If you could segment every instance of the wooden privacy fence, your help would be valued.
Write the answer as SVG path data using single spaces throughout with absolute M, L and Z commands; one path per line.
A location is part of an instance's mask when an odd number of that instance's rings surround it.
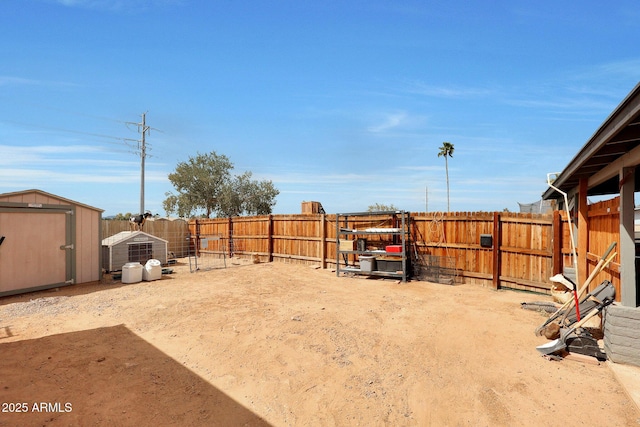
M 189 221 L 189 230 L 196 240 L 200 236 L 206 236 L 219 235 L 228 241 L 228 256 L 241 255 L 259 255 L 264 261 L 285 260 L 319 263 L 325 268 L 327 260 L 327 243 L 333 238 L 335 257 L 335 230 L 332 237 L 327 234 L 327 225 L 332 220 L 326 215 L 269 215 L 265 216 L 241 217 L 218 219 L 197 219 Z M 197 243 L 194 247 L 202 247 Z
M 580 246 L 586 246 L 586 265 L 582 266 L 583 273 L 580 277 L 581 281 L 585 280 L 591 273 L 611 243 L 616 243 L 616 252 L 620 254 L 620 197 L 592 204 L 588 208 L 585 228 L 587 229 L 586 242 L 582 241 L 578 246 L 578 254 L 580 259 Z M 621 291 L 620 284 L 620 275 L 621 267 L 619 254 L 617 255 L 607 267 L 607 268 L 595 277 L 592 288 L 596 286 L 606 279 L 611 281 L 616 290 L 616 300 L 620 300 Z
M 572 264 L 569 227 L 565 212 L 557 211 L 546 215 L 499 212 L 410 213 L 410 231 L 408 252 L 414 263 L 426 256 L 451 258 L 458 275 L 467 283 L 477 283 L 498 289 L 504 287 L 549 293 L 551 286 L 549 278 Z M 213 237 L 225 243 L 216 247 L 218 251 L 225 250 L 228 256 L 259 256 L 262 261 L 284 261 L 319 264 L 321 268 L 336 268 L 336 215 L 314 214 L 296 215 L 272 215 L 209 219 L 195 219 L 188 221 L 150 221 L 146 223 L 144 231 L 169 241 L 170 252 L 174 248 L 177 256 L 186 256 L 189 251 L 208 250 L 201 243 Z M 618 205 L 615 200 L 589 206 L 586 269 L 588 275 L 611 242 L 619 240 Z M 593 282 L 595 286 L 605 279 L 611 280 L 619 291 L 619 265 L 616 258 Z M 129 227 L 127 221 L 103 221 L 103 238 Z M 358 221 L 379 221 L 379 217 L 362 217 Z
M 553 276 L 553 216 L 547 215 L 504 213 L 472 213 L 456 212 L 458 213 L 413 214 L 412 221 L 415 231 L 411 238 L 419 248 L 418 253 L 453 258 L 461 276 L 468 282 L 474 282 L 498 288 L 505 287 L 545 292 L 550 289 L 549 277 Z
M 466 280 L 496 287 L 506 287 L 547 292 L 550 288 L 549 277 L 554 274 L 553 215 L 543 215 L 501 213 L 412 213 L 408 251 L 411 257 L 417 259 L 424 255 L 447 257 L 454 259 L 458 275 Z M 289 261 L 319 264 L 323 268 L 335 268 L 336 258 L 336 215 L 273 215 L 224 219 L 199 219 L 190 221 L 189 228 L 193 235 L 208 235 L 219 234 L 229 238 L 229 255 L 258 255 L 265 261 Z M 492 238 L 490 247 L 481 247 L 481 236 Z M 380 220 L 373 217 L 369 219 L 365 217 L 357 219 L 364 223 Z M 358 229 L 358 224 L 350 225 Z

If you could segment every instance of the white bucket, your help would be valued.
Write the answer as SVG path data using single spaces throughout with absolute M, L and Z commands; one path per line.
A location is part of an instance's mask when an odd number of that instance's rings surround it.
M 126 263 L 122 268 L 122 277 L 121 281 L 126 284 L 135 283 L 142 281 L 143 266 L 137 262 Z
M 151 259 L 146 262 L 142 275 L 142 279 L 145 281 L 151 281 L 161 279 L 162 271 L 161 262 L 156 259 Z

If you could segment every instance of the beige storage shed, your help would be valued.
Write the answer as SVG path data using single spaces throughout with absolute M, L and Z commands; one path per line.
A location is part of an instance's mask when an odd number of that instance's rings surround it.
M 98 281 L 101 277 L 101 218 L 103 210 L 83 204 L 39 190 L 27 190 L 18 192 L 0 194 L 0 296 L 23 293 L 68 285 Z

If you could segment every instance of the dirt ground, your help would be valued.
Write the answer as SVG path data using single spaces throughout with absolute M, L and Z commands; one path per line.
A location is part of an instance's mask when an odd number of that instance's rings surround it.
M 124 285 L 117 281 L 81 285 L 0 299 L 0 426 L 469 426 L 596 425 L 639 426 L 640 414 L 605 363 L 597 365 L 573 361 L 550 361 L 539 355 L 535 347 L 548 341 L 533 331 L 548 315 L 521 308 L 521 302 L 550 301 L 549 297 L 506 290 L 496 291 L 476 285 L 447 285 L 416 281 L 405 283 L 390 280 L 338 277 L 330 270 L 280 263 L 244 264 L 222 269 L 192 273 L 180 266 L 161 280 Z

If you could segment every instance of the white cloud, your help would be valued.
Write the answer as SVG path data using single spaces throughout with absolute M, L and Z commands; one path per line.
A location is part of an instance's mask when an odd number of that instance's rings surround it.
M 99 184 L 132 184 L 134 187 L 139 185 L 140 181 L 140 171 L 133 169 L 129 170 L 115 169 L 105 169 L 94 172 L 81 172 L 57 171 L 46 169 L 6 168 L 0 170 L 0 187 L 8 188 L 23 187 L 38 187 L 54 183 Z M 167 176 L 164 172 L 150 171 L 145 171 L 145 182 L 168 182 Z
M 48 185 L 57 184 L 132 184 L 137 187 L 140 182 L 140 163 L 138 157 L 131 155 L 124 160 L 98 147 L 86 145 L 62 146 L 51 146 L 47 145 L 27 147 L 0 145 L 0 188 L 5 188 L 12 191 L 16 188 L 38 188 Z M 163 170 L 164 164 L 147 161 L 145 172 L 145 182 L 168 183 L 167 172 Z
M 342 184 L 367 182 L 376 178 L 371 175 L 351 173 L 343 174 L 319 174 L 288 173 L 284 173 L 281 175 L 272 175 L 269 179 L 278 184 L 295 184 L 299 185 L 306 184 L 313 184 L 317 185 L 328 184 Z
M 25 86 L 29 85 L 34 86 L 73 86 L 76 84 L 65 82 L 61 82 L 51 81 L 32 79 L 24 77 L 9 76 L 3 75 L 5 76 L 0 76 L 0 86 Z
M 403 170 L 416 171 L 440 171 L 445 169 L 445 167 L 443 166 L 401 166 L 397 169 Z
M 456 99 L 465 98 L 471 98 L 484 97 L 494 95 L 495 90 L 491 89 L 474 87 L 469 87 L 437 85 L 430 85 L 417 81 L 406 83 L 403 91 L 415 94 L 441 98 L 452 98 Z
M 51 146 L 47 145 L 37 146 L 16 146 L 0 145 L 0 165 L 7 165 L 16 166 L 22 164 L 28 166 L 32 166 L 35 164 L 68 164 L 72 163 L 83 164 L 98 164 L 104 162 L 104 150 L 95 146 L 80 145 L 66 146 Z M 94 157 L 78 159 L 76 155 L 89 155 Z
M 34 85 L 41 84 L 41 82 L 37 80 L 29 79 L 21 77 L 7 76 L 0 76 L 0 86 L 17 85 Z
M 623 77 L 630 77 L 637 80 L 640 74 L 640 58 L 633 58 L 619 61 L 613 61 L 601 64 L 579 75 L 581 78 L 592 79 L 595 77 L 603 77 L 607 78 L 616 77 L 618 78 Z
M 390 130 L 399 126 L 406 120 L 407 114 L 405 113 L 396 113 L 387 115 L 381 123 L 369 127 L 367 131 L 374 133 L 378 133 Z

